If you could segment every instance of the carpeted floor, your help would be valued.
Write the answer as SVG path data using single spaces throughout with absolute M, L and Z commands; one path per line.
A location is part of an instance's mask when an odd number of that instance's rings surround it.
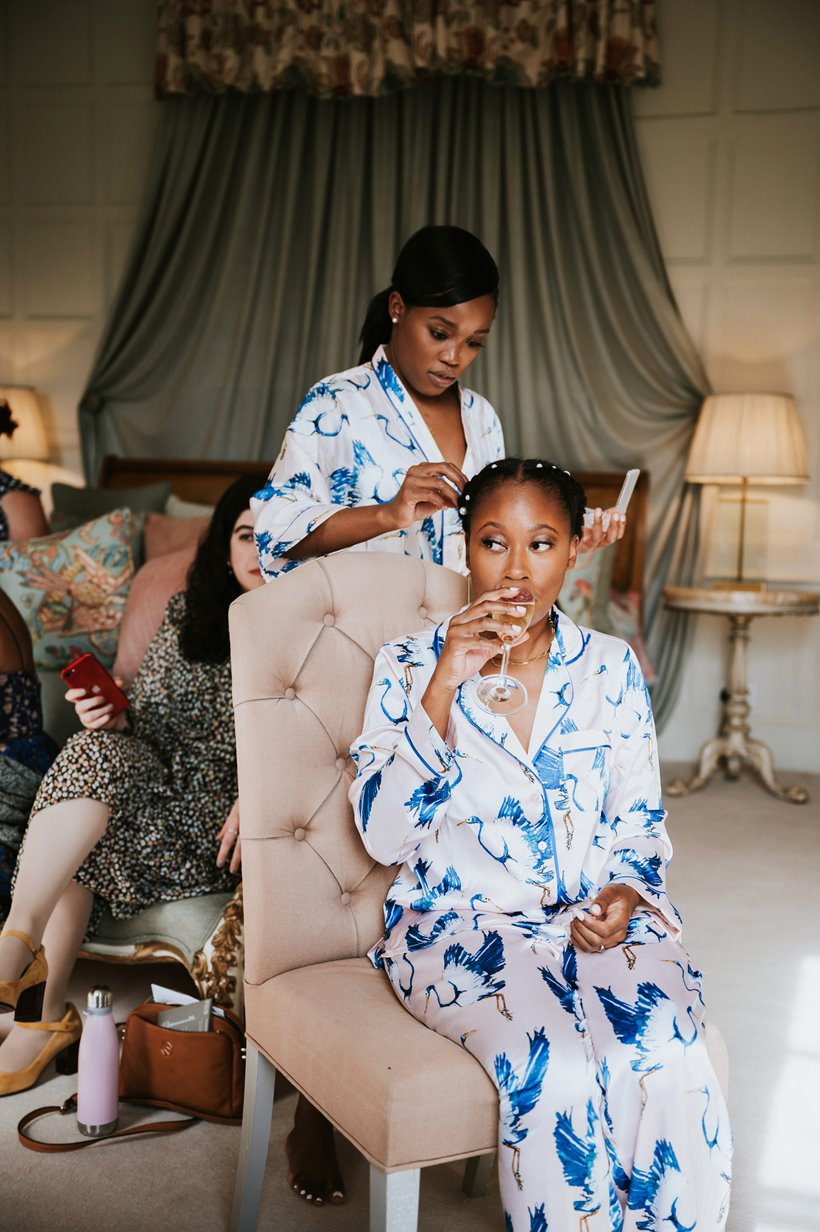
M 704 969 L 706 1002 L 728 1045 L 731 1069 L 730 1101 L 736 1140 L 735 1182 L 729 1232 L 817 1232 L 820 1203 L 820 931 L 816 909 L 820 854 L 820 777 L 800 779 L 812 790 L 812 802 L 801 807 L 778 802 L 747 780 L 732 784 L 716 779 L 705 791 L 684 800 L 669 800 L 671 833 L 676 852 L 671 871 L 672 894 L 684 917 L 687 943 L 695 963 Z M 16 1120 L 34 1106 L 58 1102 L 73 1089 L 74 1078 L 51 1077 L 36 1089 L 1 1101 L 2 1165 L 0 1192 L 0 1228 L 11 1232 L 83 1232 L 96 1227 L 112 1232 L 218 1232 L 227 1229 L 240 1130 L 201 1124 L 176 1137 L 101 1146 L 74 1155 L 36 1156 L 16 1144 Z M 291 1094 L 277 1101 L 259 1232 L 366 1232 L 368 1169 L 352 1149 L 340 1144 L 350 1201 L 343 1208 L 306 1209 L 284 1186 L 283 1148 L 295 1097 Z M 502 1223 L 495 1185 L 485 1199 L 471 1200 L 461 1194 L 459 1169 L 446 1165 L 423 1174 L 419 1232 L 500 1232 Z M 144 998 L 151 978 L 171 983 L 173 967 L 117 969 L 84 963 L 77 969 L 73 993 L 78 1004 L 88 986 L 105 979 L 116 989 L 118 1017 Z M 54 1126 L 54 1136 L 70 1127 Z

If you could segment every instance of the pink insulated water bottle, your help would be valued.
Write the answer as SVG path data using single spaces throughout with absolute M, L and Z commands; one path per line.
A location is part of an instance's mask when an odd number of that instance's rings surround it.
M 77 1111 L 78 1130 L 89 1137 L 100 1137 L 108 1135 L 116 1129 L 118 1121 L 118 1088 L 119 1042 L 113 1015 L 113 1000 L 111 990 L 106 986 L 95 986 L 88 995 L 79 1052 Z

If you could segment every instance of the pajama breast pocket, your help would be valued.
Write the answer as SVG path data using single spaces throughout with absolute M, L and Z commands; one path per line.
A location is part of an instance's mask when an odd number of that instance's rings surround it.
M 608 784 L 612 753 L 609 735 L 597 729 L 567 733 L 561 737 L 562 777 L 568 807 L 584 813 L 600 814 Z

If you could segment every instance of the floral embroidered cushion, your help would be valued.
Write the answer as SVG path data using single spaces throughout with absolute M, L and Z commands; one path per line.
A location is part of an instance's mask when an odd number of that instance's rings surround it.
M 568 572 L 558 599 L 558 607 L 576 624 L 610 634 L 615 633 L 609 618 L 608 606 L 616 552 L 608 547 L 594 552 L 578 554 L 575 568 Z
M 35 664 L 39 667 L 60 668 L 87 651 L 94 653 L 107 668 L 112 665 L 116 651 L 119 627 L 135 568 L 135 559 L 141 540 L 143 516 L 121 507 L 79 527 L 36 539 L 0 545 L 0 587 L 8 594 L 26 620 L 32 637 Z

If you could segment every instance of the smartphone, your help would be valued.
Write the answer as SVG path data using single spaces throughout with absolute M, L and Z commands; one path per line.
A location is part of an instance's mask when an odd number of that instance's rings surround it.
M 82 688 L 90 695 L 101 695 L 113 708 L 111 713 L 112 717 L 124 711 L 129 705 L 128 699 L 107 670 L 92 653 L 88 652 L 83 654 L 60 671 L 60 675 L 69 688 Z
M 617 513 L 625 513 L 640 474 L 640 468 L 629 469 L 626 474 L 614 508 Z M 584 512 L 583 526 L 591 528 L 594 518 L 594 511 L 588 508 Z M 608 529 L 610 519 L 608 513 L 603 513 L 602 524 L 604 531 Z

